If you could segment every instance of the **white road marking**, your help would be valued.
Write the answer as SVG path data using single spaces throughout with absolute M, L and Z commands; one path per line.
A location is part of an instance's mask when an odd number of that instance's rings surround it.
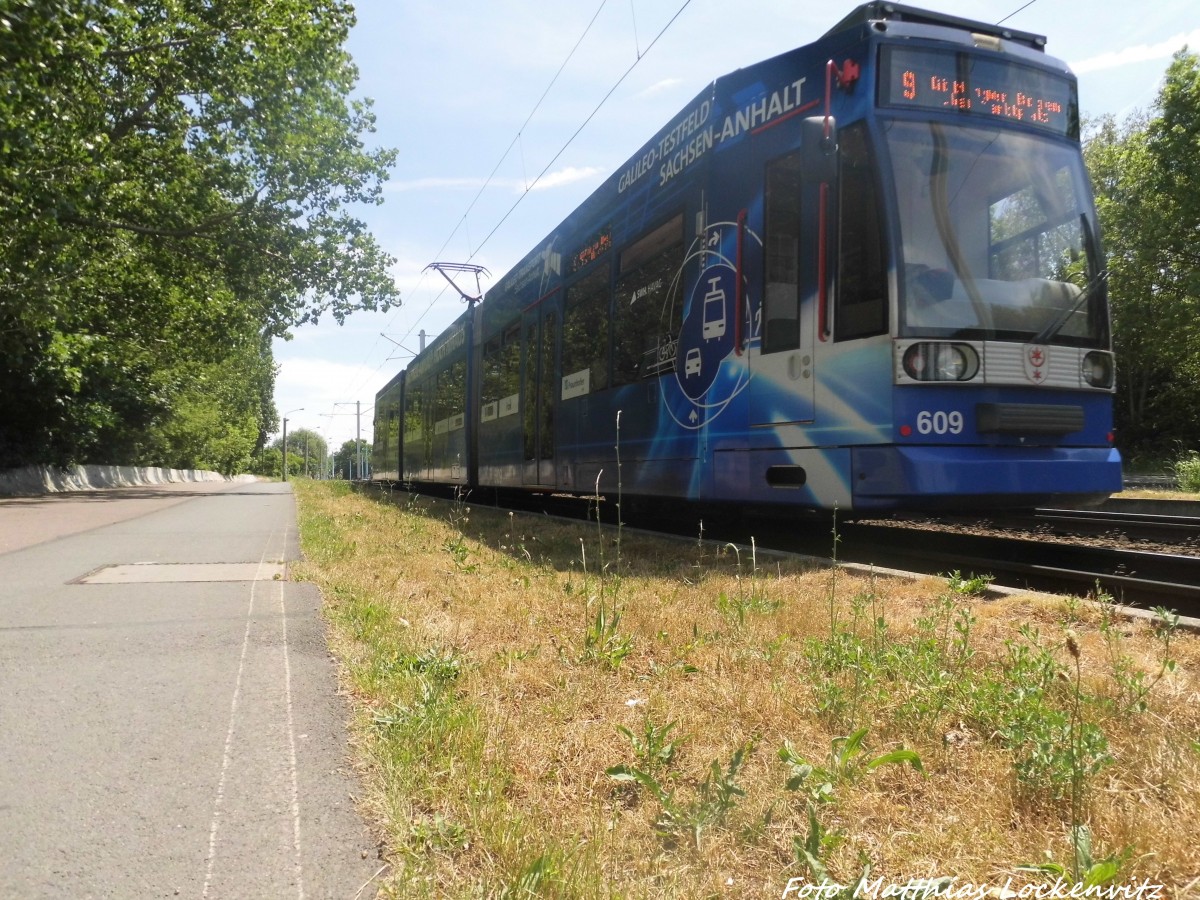
M 280 533 L 272 534 L 258 564 L 258 573 L 252 582 L 239 663 L 230 705 L 229 721 L 210 826 L 208 853 L 202 898 L 208 898 L 212 889 L 217 855 L 217 844 L 233 753 L 233 743 L 238 727 L 240 708 L 259 584 L 265 581 L 278 585 L 278 607 L 282 632 L 283 656 L 282 685 L 286 708 L 291 798 L 293 861 L 297 900 L 305 900 L 298 771 L 290 658 L 290 647 L 287 626 L 285 581 L 273 579 L 273 570 L 280 564 L 266 560 L 282 558 L 287 542 L 287 527 Z M 273 555 L 270 548 L 276 543 L 276 537 L 280 538 L 279 551 Z

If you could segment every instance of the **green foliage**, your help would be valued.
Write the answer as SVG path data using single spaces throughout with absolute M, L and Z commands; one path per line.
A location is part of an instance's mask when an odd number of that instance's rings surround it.
M 466 850 L 469 844 L 467 828 L 461 824 L 448 819 L 439 813 L 413 821 L 409 829 L 408 846 L 413 853 L 448 852 L 460 852 Z
M 1103 607 L 1105 614 L 1101 622 L 1101 632 L 1107 644 L 1115 692 L 1108 701 L 1116 714 L 1123 715 L 1146 712 L 1150 693 L 1163 677 L 1175 671 L 1177 663 L 1172 655 L 1171 644 L 1179 627 L 1180 617 L 1178 613 L 1161 606 L 1154 608 L 1153 631 L 1159 643 L 1159 669 L 1152 675 L 1134 663 L 1122 652 L 1123 638 L 1121 629 L 1114 624 L 1111 607 L 1112 599 L 1107 596 Z
M 1200 452 L 1193 451 L 1178 459 L 1173 466 L 1180 490 L 1191 493 L 1200 493 Z
M 793 852 L 797 863 L 808 870 L 814 883 L 821 885 L 831 884 L 832 880 L 829 874 L 824 858 L 841 844 L 845 836 L 841 831 L 829 832 L 818 818 L 816 805 L 810 803 L 807 808 L 808 830 L 804 837 L 797 835 L 793 837 Z M 854 897 L 854 893 L 848 893 L 842 896 Z
M 1104 732 L 1096 723 L 1085 719 L 1086 708 L 1101 701 L 1084 695 L 1079 679 L 1070 684 L 1053 647 L 1047 645 L 1036 628 L 1027 625 L 1020 627 L 1022 641 L 1008 641 L 1002 678 L 990 678 L 972 685 L 969 700 L 970 715 L 982 730 L 989 730 L 1013 753 L 1014 769 L 1021 794 L 1029 800 L 1060 800 L 1069 798 L 1077 802 L 1087 781 L 1112 762 Z
M 364 477 L 370 458 L 370 446 L 365 439 L 347 440 L 334 454 L 334 477 L 347 480 L 359 480 Z
M 805 653 L 813 669 L 812 685 L 818 713 L 837 725 L 849 725 L 859 720 L 864 710 L 885 706 L 892 708 L 898 722 L 925 727 L 933 726 L 953 702 L 974 652 L 971 646 L 971 635 L 975 620 L 969 606 L 959 604 L 957 592 L 941 596 L 928 615 L 917 620 L 915 633 L 907 640 L 898 640 L 889 635 L 887 620 L 879 608 L 874 592 L 857 596 L 851 601 L 852 617 L 844 626 L 837 626 L 828 639 L 808 641 Z M 898 684 L 906 686 L 903 692 L 895 691 Z
M 737 586 L 736 596 L 730 596 L 725 591 L 720 592 L 717 602 L 717 608 L 724 615 L 729 617 L 739 625 L 744 625 L 748 613 L 767 614 L 775 612 L 779 607 L 779 602 L 767 596 L 767 582 L 757 564 L 757 551 L 755 539 L 751 537 L 751 564 L 748 589 L 742 570 L 741 548 L 729 542 L 723 549 L 732 549 L 736 556 L 737 562 L 735 579 Z
M 0 466 L 53 462 L 166 463 L 237 469 L 275 425 L 270 339 L 328 312 L 340 321 L 356 308 L 384 308 L 396 299 L 386 257 L 347 208 L 378 202 L 391 151 L 366 151 L 359 137 L 374 128 L 369 102 L 348 100 L 357 73 L 343 48 L 354 13 L 344 0 L 196 3 L 179 0 L 140 0 L 118 4 L 89 0 L 11 0 L 0 19 L 0 57 L 5 60 L 5 86 L 0 96 L 0 356 L 0 421 L 23 423 L 0 433 Z
M 447 651 L 431 648 L 418 654 L 400 653 L 390 660 L 395 671 L 410 674 L 423 675 L 441 686 L 457 680 L 461 673 L 463 663 L 458 651 Z
M 315 476 L 328 471 L 328 446 L 326 440 L 318 432 L 305 428 L 292 429 L 288 428 L 286 436 L 287 446 L 289 476 L 305 475 Z M 280 460 L 282 459 L 283 435 L 273 441 L 268 449 L 278 452 Z M 276 471 L 268 474 L 279 476 L 280 472 L 276 466 Z
M 477 571 L 477 565 L 466 562 L 470 555 L 470 548 L 467 542 L 465 527 L 469 522 L 471 509 L 466 504 L 466 499 L 469 492 L 465 492 L 460 488 L 456 488 L 454 500 L 450 507 L 449 520 L 455 531 L 443 544 L 443 548 L 452 556 L 457 571 L 467 574 Z
M 736 778 L 748 755 L 753 749 L 753 743 L 748 743 L 734 751 L 727 766 L 722 767 L 717 759 L 711 761 L 707 775 L 697 788 L 696 795 L 690 803 L 682 804 L 675 802 L 673 792 L 668 802 L 664 802 L 662 812 L 655 827 L 665 835 L 685 834 L 689 836 L 694 849 L 700 850 L 702 832 L 710 826 L 724 826 L 730 813 L 745 794 L 744 790 L 736 784 Z
M 852 616 L 823 639 L 809 639 L 804 652 L 818 716 L 834 724 L 849 725 L 862 715 L 889 722 L 902 729 L 926 733 L 959 728 L 987 736 L 1011 754 L 1017 794 L 1024 803 L 1043 804 L 1069 800 L 1076 818 L 1091 781 L 1113 761 L 1102 725 L 1109 717 L 1138 715 L 1148 709 L 1148 698 L 1155 685 L 1175 668 L 1171 645 L 1180 617 L 1167 609 L 1155 610 L 1154 630 L 1160 646 L 1158 671 L 1148 672 L 1130 662 L 1123 653 L 1123 637 L 1102 605 L 1101 633 L 1108 644 L 1110 680 L 1103 689 L 1087 690 L 1080 677 L 1079 645 L 1070 634 L 1062 644 L 1048 641 L 1031 625 L 1020 628 L 1020 639 L 1008 641 L 997 665 L 980 664 L 971 640 L 976 618 L 961 598 L 975 590 L 954 591 L 955 584 L 965 584 L 960 576 L 948 580 L 952 591 L 941 597 L 904 640 L 891 636 L 873 594 L 859 595 L 851 602 Z M 789 789 L 805 790 L 810 803 L 828 803 L 839 778 L 855 766 L 865 732 L 861 728 L 838 740 L 827 765 L 808 763 L 787 744 L 779 756 L 789 767 Z M 1066 670 L 1060 658 L 1065 647 L 1071 660 Z
M 542 853 L 526 864 L 516 875 L 512 881 L 502 886 L 498 896 L 502 900 L 513 900 L 513 898 L 528 898 L 546 895 L 557 896 L 555 889 L 561 886 L 562 874 L 560 863 L 554 853 Z
M 1119 362 L 1115 417 L 1121 448 L 1128 454 L 1158 456 L 1176 441 L 1192 447 L 1200 443 L 1200 318 L 1196 313 L 1200 298 L 1200 268 L 1197 264 L 1194 235 L 1200 224 L 1200 158 L 1195 149 L 1200 138 L 1200 56 L 1184 50 L 1174 56 L 1152 112 L 1131 116 L 1120 126 L 1109 116 L 1095 123 L 1085 147 L 1085 157 L 1094 186 L 1110 275 L 1114 344 Z

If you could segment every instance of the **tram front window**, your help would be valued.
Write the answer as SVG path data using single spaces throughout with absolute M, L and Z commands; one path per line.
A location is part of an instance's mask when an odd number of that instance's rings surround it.
M 1094 221 L 1082 160 L 1076 147 L 1007 129 L 924 122 L 891 121 L 886 127 L 900 227 L 901 332 L 905 335 L 1068 343 L 1083 346 L 1104 346 L 1107 341 L 1106 287 L 1097 270 L 1099 260 Z

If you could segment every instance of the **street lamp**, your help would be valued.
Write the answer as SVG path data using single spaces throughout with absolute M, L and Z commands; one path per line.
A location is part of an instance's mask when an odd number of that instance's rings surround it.
M 287 483 L 288 477 L 287 450 L 287 416 L 297 411 L 303 411 L 305 408 L 297 408 L 289 411 L 282 419 L 283 426 L 282 439 L 282 460 L 283 464 L 282 469 L 282 480 Z

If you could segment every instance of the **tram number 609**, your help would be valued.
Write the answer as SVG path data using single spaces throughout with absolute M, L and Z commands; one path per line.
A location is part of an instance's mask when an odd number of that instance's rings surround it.
M 917 432 L 922 435 L 935 434 L 939 435 L 948 434 L 961 434 L 964 429 L 964 418 L 961 411 L 952 411 L 948 412 L 940 410 L 936 411 L 920 411 L 917 416 Z

